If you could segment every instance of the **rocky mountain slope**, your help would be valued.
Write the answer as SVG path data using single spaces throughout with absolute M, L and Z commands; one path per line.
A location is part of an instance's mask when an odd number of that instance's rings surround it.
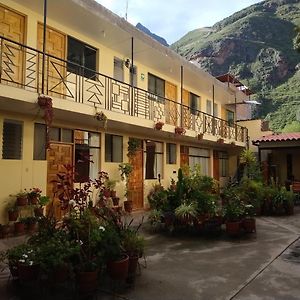
M 137 23 L 136 26 L 136 28 L 140 30 L 154 39 L 163 45 L 168 47 L 169 45 L 165 39 L 153 33 L 147 28 L 140 23 Z
M 300 42 L 300 34 L 296 30 L 300 23 L 300 0 L 266 0 L 240 11 L 208 28 L 202 28 L 191 31 L 170 47 L 189 60 L 195 63 L 215 76 L 230 72 L 237 76 L 242 82 L 250 87 L 256 93 L 255 97 L 263 104 L 256 109 L 256 116 L 269 118 L 273 129 L 280 130 L 287 124 L 296 119 L 297 111 L 300 111 L 300 52 L 295 49 Z

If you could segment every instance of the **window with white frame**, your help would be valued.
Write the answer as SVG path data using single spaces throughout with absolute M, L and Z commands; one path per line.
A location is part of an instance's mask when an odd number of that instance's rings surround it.
M 22 159 L 22 155 L 23 133 L 23 122 L 14 120 L 6 119 L 5 119 L 3 123 L 3 136 L 2 155 L 2 159 L 7 159 L 20 160 Z
M 162 178 L 163 172 L 163 143 L 152 141 L 147 140 L 145 143 L 144 155 L 145 159 L 145 179 L 155 179 Z
M 218 153 L 219 159 L 219 173 L 221 177 L 228 177 L 229 172 L 229 168 L 228 153 L 226 152 L 220 152 Z
M 206 113 L 210 115 L 212 115 L 212 101 L 211 100 L 207 100 L 206 103 Z
M 152 95 L 153 99 L 154 100 L 161 102 L 164 102 L 165 92 L 165 81 L 162 79 L 152 74 L 148 73 L 148 93 L 149 91 Z
M 119 81 L 124 82 L 124 64 L 123 60 L 117 57 L 114 57 L 114 70 L 113 75 L 114 79 L 118 80 Z
M 210 153 L 208 149 L 204 149 L 200 148 L 189 147 L 189 165 L 192 169 L 193 168 L 197 165 L 200 165 L 201 174 L 209 176 L 210 174 L 209 169 L 210 171 Z
M 123 137 L 118 135 L 109 134 L 105 134 L 105 161 L 108 162 L 119 162 L 119 163 L 123 161 Z
M 100 134 L 98 133 L 89 132 L 85 131 L 75 130 L 74 134 L 75 140 L 75 182 L 85 182 L 90 179 L 94 179 L 98 177 L 98 173 L 100 168 Z
M 176 160 L 177 150 L 176 152 L 177 145 L 172 143 L 167 143 L 166 146 L 167 150 L 166 155 L 167 164 L 176 164 Z

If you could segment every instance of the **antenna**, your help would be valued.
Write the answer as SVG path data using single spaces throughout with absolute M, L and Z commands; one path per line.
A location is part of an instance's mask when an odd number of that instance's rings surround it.
M 128 6 L 129 0 L 126 0 L 126 5 L 125 18 L 126 22 L 127 20 L 128 10 Z

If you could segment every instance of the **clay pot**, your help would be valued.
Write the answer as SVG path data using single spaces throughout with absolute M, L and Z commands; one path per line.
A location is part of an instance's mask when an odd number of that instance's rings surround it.
M 13 210 L 15 211 L 8 211 L 8 218 L 10 222 L 12 221 L 14 222 L 18 219 L 19 213 L 20 212 Z
M 128 271 L 127 283 L 133 283 L 136 275 L 136 272 L 138 264 L 139 256 L 137 255 L 133 255 L 135 256 L 129 256 L 129 260 Z
M 88 295 L 86 294 L 92 294 L 96 291 L 98 282 L 98 270 L 94 270 L 96 271 L 84 272 L 78 272 L 77 276 L 77 280 L 78 290 L 80 294 Z
M 32 205 L 36 205 L 38 202 L 38 197 L 37 196 L 33 196 L 28 198 L 28 203 Z
M 244 220 L 243 218 L 242 225 L 246 233 L 251 233 L 256 232 L 256 222 L 255 218 L 245 218 Z
M 159 122 L 155 124 L 155 129 L 157 130 L 161 130 L 164 124 L 165 123 Z
M 239 221 L 227 221 L 226 224 L 226 231 L 228 235 L 232 236 L 236 236 L 240 234 L 241 222 Z
M 23 234 L 25 231 L 25 224 L 21 222 L 15 222 L 14 224 L 14 228 L 15 234 L 20 235 L 18 234 Z
M 29 266 L 30 265 L 25 265 L 19 264 L 18 267 L 18 272 L 19 280 L 24 282 L 33 281 L 37 280 L 39 275 L 40 270 L 40 266 L 38 264 Z
M 116 198 L 116 191 L 115 190 L 111 190 L 110 193 L 110 197 L 115 198 Z
M 107 270 L 110 277 L 114 280 L 124 280 L 127 278 L 128 274 L 129 263 L 129 259 L 128 255 L 123 255 L 125 256 L 121 259 L 116 261 L 109 261 L 107 264 Z
M 42 217 L 43 216 L 44 208 L 42 207 L 38 207 L 34 208 L 34 215 L 37 217 Z
M 108 189 L 104 189 L 103 192 L 103 196 L 107 198 L 109 198 L 111 195 L 111 191 Z
M 124 210 L 129 213 L 131 213 L 133 209 L 133 201 L 131 200 L 128 200 L 124 201 Z
M 28 204 L 28 197 L 26 196 L 20 196 L 18 197 L 17 197 L 16 201 L 16 205 L 19 206 L 24 206 Z
M 119 206 L 119 197 L 112 197 L 113 205 L 115 206 Z

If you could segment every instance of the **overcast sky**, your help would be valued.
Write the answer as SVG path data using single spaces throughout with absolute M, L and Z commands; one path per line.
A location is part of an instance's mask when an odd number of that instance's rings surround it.
M 176 41 L 188 32 L 194 29 L 207 26 L 210 26 L 235 12 L 261 1 L 262 0 L 128 0 L 128 21 L 134 25 L 140 22 L 151 31 L 165 38 L 169 44 Z M 127 0 L 95 0 L 104 6 L 120 16 L 125 18 Z

